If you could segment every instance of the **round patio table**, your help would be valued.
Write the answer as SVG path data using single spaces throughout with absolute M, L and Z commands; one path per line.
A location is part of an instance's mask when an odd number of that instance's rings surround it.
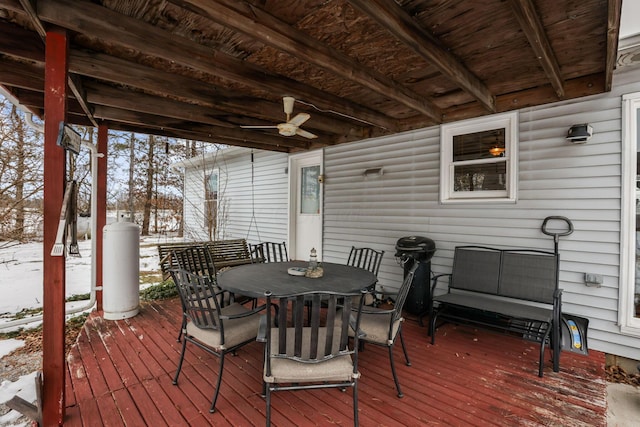
M 282 295 L 310 291 L 325 291 L 351 293 L 355 293 L 363 289 L 372 287 L 377 282 L 377 277 L 367 270 L 347 265 L 323 262 L 321 265 L 324 271 L 323 277 L 317 278 L 310 278 L 302 276 L 295 276 L 288 274 L 288 269 L 292 267 L 307 267 L 309 262 L 297 261 L 290 262 L 260 263 L 237 266 L 218 274 L 217 282 L 220 287 L 225 290 L 250 297 L 262 298 L 267 290 L 271 291 L 273 295 Z

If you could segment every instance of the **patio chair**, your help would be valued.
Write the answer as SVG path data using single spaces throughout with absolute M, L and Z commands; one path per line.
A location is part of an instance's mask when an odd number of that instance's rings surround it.
M 214 412 L 219 393 L 224 366 L 225 354 L 234 353 L 239 348 L 255 340 L 260 320 L 260 312 L 267 306 L 261 305 L 253 310 L 235 302 L 221 308 L 219 301 L 226 299 L 222 296 L 226 291 L 219 290 L 209 278 L 191 273 L 185 270 L 170 270 L 174 281 L 177 286 L 187 321 L 183 331 L 184 338 L 179 363 L 172 384 L 177 385 L 185 355 L 187 342 L 192 343 L 213 355 L 220 357 L 219 371 L 210 411 Z
M 256 262 L 288 262 L 289 260 L 286 244 L 284 241 L 280 243 L 274 242 L 262 242 L 251 246 L 252 259 Z
M 365 269 L 371 272 L 377 276 L 380 268 L 382 258 L 385 252 L 382 250 L 377 250 L 366 247 L 359 247 L 352 246 L 347 262 L 347 265 Z M 374 304 L 375 300 L 375 284 L 373 284 L 370 289 L 370 293 L 366 294 L 364 305 L 367 306 Z
M 402 324 L 404 320 L 402 316 L 402 309 L 413 280 L 414 275 L 419 263 L 414 263 L 408 272 L 398 292 L 393 309 L 385 309 L 365 306 L 362 313 L 359 331 L 363 333 L 360 339 L 360 344 L 369 343 L 389 348 L 388 349 L 391 369 L 397 391 L 398 398 L 404 397 L 397 377 L 394 363 L 393 352 L 394 345 L 399 335 L 407 366 L 411 366 L 402 334 Z M 352 329 L 350 332 L 351 336 L 355 337 L 358 335 Z
M 216 273 L 215 268 L 210 258 L 209 252 L 204 245 L 194 245 L 178 251 L 172 251 L 170 254 L 172 261 L 178 268 L 200 276 L 207 277 L 214 285 L 217 291 L 221 290 L 215 285 Z M 180 343 L 182 334 L 187 322 L 186 309 L 183 304 L 183 313 L 182 322 L 177 340 Z M 223 306 L 226 302 L 219 300 L 218 302 Z
M 385 252 L 382 250 L 377 250 L 366 247 L 362 247 L 358 248 L 353 245 L 348 258 L 347 265 L 353 266 L 365 269 L 372 272 L 377 276 L 379 271 L 382 258 Z
M 281 296 L 272 296 L 270 292 L 265 292 L 267 304 L 276 303 L 280 306 L 275 327 L 266 327 L 274 324 L 270 310 L 263 316 L 258 340 L 266 343 L 263 378 L 266 397 L 266 425 L 270 426 L 271 412 L 271 393 L 279 391 L 319 389 L 324 388 L 353 388 L 354 425 L 358 426 L 358 399 L 357 386 L 360 375 L 358 371 L 358 343 L 359 335 L 355 333 L 353 348 L 349 349 L 349 335 L 350 325 L 357 331 L 362 310 L 361 293 L 308 292 Z M 311 323 L 306 327 L 304 312 L 306 306 L 311 312 Z M 322 309 L 324 302 L 327 309 Z

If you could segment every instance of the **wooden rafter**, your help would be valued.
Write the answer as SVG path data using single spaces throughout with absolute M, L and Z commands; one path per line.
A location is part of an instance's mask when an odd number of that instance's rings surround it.
M 159 129 L 172 129 L 177 132 L 196 132 L 202 135 L 207 135 L 211 138 L 217 137 L 239 141 L 243 141 L 249 144 L 260 144 L 263 146 L 277 146 L 301 148 L 308 148 L 309 141 L 301 138 L 283 138 L 276 135 L 269 135 L 257 133 L 244 132 L 240 129 L 234 129 L 208 126 L 192 122 L 185 122 L 167 117 L 99 105 L 95 105 L 95 114 L 98 118 L 109 121 L 115 121 L 140 126 L 147 126 Z
M 555 54 L 552 48 L 532 0 L 509 0 L 514 13 L 537 58 L 540 62 L 552 86 L 556 92 L 558 98 L 564 98 L 565 95 L 564 84 L 559 65 Z
M 608 5 L 607 28 L 606 53 L 605 84 L 605 90 L 610 91 L 612 87 L 613 73 L 616 64 L 618 51 L 618 45 L 622 0 L 609 0 Z
M 140 21 L 114 12 L 106 8 L 83 1 L 59 0 L 39 0 L 38 5 L 38 15 L 42 21 L 48 22 L 155 57 L 164 59 L 215 76 L 280 95 L 294 94 L 298 97 L 306 99 L 327 109 L 331 109 L 366 121 L 372 124 L 393 130 L 396 126 L 394 121 L 379 113 L 285 77 L 274 74 L 220 51 L 212 51 L 212 49 L 172 34 Z
M 69 80 L 68 83 L 69 87 L 78 100 L 86 115 L 96 128 L 98 125 L 94 118 L 90 107 L 85 98 L 80 81 L 69 76 Z M 38 17 L 35 10 L 34 5 L 32 0 L 19 0 L 25 12 L 30 19 L 36 29 L 42 40 L 44 40 L 46 36 L 46 31 L 42 23 Z
M 421 27 L 393 0 L 349 0 L 349 2 L 385 28 L 418 54 L 438 68 L 444 75 L 473 96 L 490 112 L 495 112 L 495 98 L 483 82 L 463 65 L 453 54 L 443 48 L 436 38 Z
M 437 122 L 441 121 L 441 110 L 429 100 L 420 96 L 410 89 L 373 70 L 364 67 L 356 61 L 339 51 L 321 43 L 305 33 L 289 25 L 254 5 L 244 1 L 226 0 L 209 1 L 197 0 L 174 0 L 175 3 L 204 15 L 213 21 L 232 28 L 314 65 L 320 67 L 387 97 L 395 100 L 429 117 Z

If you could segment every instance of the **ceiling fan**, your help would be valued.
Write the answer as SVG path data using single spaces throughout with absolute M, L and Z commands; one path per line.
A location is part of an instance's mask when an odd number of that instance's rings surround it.
M 248 126 L 244 125 L 240 128 L 255 129 L 264 129 L 271 128 L 278 129 L 279 134 L 286 137 L 297 135 L 310 139 L 317 138 L 317 135 L 299 128 L 300 126 L 310 118 L 310 115 L 306 113 L 298 113 L 291 119 L 295 98 L 288 96 L 283 97 L 284 111 L 286 115 L 286 122 L 280 123 L 276 125 L 266 126 L 262 126 L 258 125 L 254 126 Z

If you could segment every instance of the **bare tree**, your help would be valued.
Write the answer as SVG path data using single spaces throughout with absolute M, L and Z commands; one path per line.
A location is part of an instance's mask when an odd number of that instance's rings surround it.
M 27 126 L 24 120 L 24 114 L 2 97 L 0 100 L 0 239 L 5 240 L 13 239 L 22 241 L 36 236 L 42 215 L 42 141 L 38 134 Z
M 153 192 L 153 188 L 156 165 L 155 164 L 154 154 L 155 150 L 155 139 L 153 135 L 149 135 L 148 140 L 146 162 L 146 176 L 145 189 L 143 203 L 143 222 L 141 232 L 143 236 L 149 235 L 149 230 Z M 157 231 L 157 221 L 156 223 L 156 233 Z M 157 205 L 157 200 L 155 204 Z

